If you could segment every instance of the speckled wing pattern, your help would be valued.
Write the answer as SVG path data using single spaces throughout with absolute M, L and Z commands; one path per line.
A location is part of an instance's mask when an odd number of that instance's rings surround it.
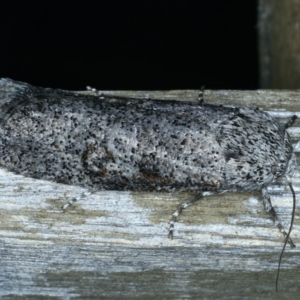
M 216 106 L 188 102 L 139 100 L 102 96 L 86 96 L 79 93 L 33 87 L 29 85 L 2 79 L 0 83 L 0 165 L 10 170 L 27 176 L 100 189 L 148 191 L 186 191 L 219 193 L 226 191 L 261 189 L 277 178 L 284 175 L 293 154 L 291 143 L 288 134 L 282 125 L 269 115 L 257 109 Z

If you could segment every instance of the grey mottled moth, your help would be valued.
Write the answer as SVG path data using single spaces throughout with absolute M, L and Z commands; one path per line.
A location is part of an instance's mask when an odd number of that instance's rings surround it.
M 267 186 L 278 178 L 285 177 L 292 191 L 295 205 L 295 196 L 290 181 L 297 164 L 291 141 L 286 129 L 295 120 L 294 116 L 288 124 L 283 125 L 268 114 L 258 109 L 244 107 L 238 108 L 211 105 L 200 103 L 122 98 L 100 95 L 90 96 L 66 91 L 40 88 L 2 78 L 0 82 L 0 165 L 12 171 L 31 177 L 50 180 L 62 183 L 79 185 L 95 189 L 147 191 L 187 191 L 196 193 L 192 200 L 183 203 L 174 213 L 170 221 L 169 238 L 173 238 L 174 224 L 181 211 L 204 196 L 232 191 L 261 190 L 265 207 L 282 233 L 286 236 L 286 242 L 295 247 L 289 236 L 291 228 L 287 234 L 279 222 L 267 191 Z

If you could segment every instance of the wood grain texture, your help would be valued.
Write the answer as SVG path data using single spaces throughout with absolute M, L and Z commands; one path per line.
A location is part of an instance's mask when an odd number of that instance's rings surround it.
M 276 297 L 292 299 L 299 295 L 300 233 L 299 210 L 297 206 L 295 223 L 291 237 L 298 247 L 294 249 L 287 248 L 283 261 L 279 284 L 279 295 L 275 291 L 275 281 L 279 255 L 283 245 L 283 238 L 265 212 L 259 193 L 238 193 L 207 197 L 185 210 L 175 227 L 174 240 L 167 240 L 169 218 L 177 206 L 192 195 L 187 194 L 143 193 L 104 191 L 93 193 L 83 188 L 23 177 L 1 169 L 0 174 L 0 260 L 0 296 L 4 299 L 16 299 L 20 297 L 31 299 L 141 298 L 178 298 L 267 299 Z M 205 102 L 239 105 L 255 105 L 278 117 L 284 122 L 293 114 L 300 116 L 299 91 L 205 91 Z M 283 224 L 288 228 L 291 216 L 292 198 L 290 191 L 285 185 L 276 183 L 269 188 L 273 204 Z M 102 91 L 104 93 L 143 98 L 147 94 L 152 99 L 196 100 L 198 91 L 160 91 L 138 92 L 122 91 L 116 92 Z M 290 130 L 297 154 L 300 148 L 297 142 L 300 136 L 300 124 L 298 120 Z M 293 183 L 297 198 L 300 199 L 300 169 L 298 168 Z M 63 214 L 61 207 L 69 202 L 73 202 Z

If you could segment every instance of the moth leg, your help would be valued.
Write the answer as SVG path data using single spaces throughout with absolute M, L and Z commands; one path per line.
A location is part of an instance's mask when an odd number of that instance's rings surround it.
M 86 90 L 92 93 L 97 96 L 103 96 L 101 91 L 100 91 L 95 88 L 89 87 L 91 86 L 86 86 Z
M 171 219 L 169 223 L 169 232 L 168 237 L 169 239 L 173 239 L 174 225 L 177 220 L 177 218 L 181 213 L 182 211 L 192 204 L 196 202 L 202 198 L 204 196 L 201 194 L 197 194 L 194 198 L 183 203 L 180 206 L 173 214 Z
M 287 234 L 282 225 L 278 220 L 278 218 L 275 210 L 273 206 L 272 205 L 270 197 L 268 192 L 266 188 L 263 188 L 262 191 L 263 201 L 265 209 L 266 212 L 270 214 L 272 219 L 274 223 L 285 238 L 287 235 Z M 288 240 L 289 245 L 290 243 L 291 248 L 294 248 L 295 246 L 295 245 L 290 237 Z
M 77 199 L 75 198 L 73 198 L 70 200 L 65 204 L 61 206 L 61 208 L 64 214 L 66 212 L 67 208 L 73 205 L 73 203 L 77 201 Z

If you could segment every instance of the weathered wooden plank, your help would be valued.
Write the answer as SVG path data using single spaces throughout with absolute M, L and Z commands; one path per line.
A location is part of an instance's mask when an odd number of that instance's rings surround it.
M 77 298 L 157 297 L 162 298 L 214 298 L 231 299 L 235 296 L 257 298 L 272 298 L 275 293 L 275 280 L 279 255 L 283 245 L 283 238 L 264 211 L 259 193 L 237 193 L 208 197 L 184 211 L 175 227 L 174 240 L 167 240 L 169 218 L 177 206 L 191 195 L 186 194 L 142 193 L 103 191 L 92 193 L 85 188 L 26 178 L 0 169 L 0 214 L 1 218 L 0 233 L 0 296 L 13 299 L 18 296 L 72 299 Z M 224 104 L 238 104 L 237 100 L 242 99 L 241 105 L 254 104 L 267 110 L 284 121 L 294 112 L 300 117 L 300 106 L 295 100 L 300 93 L 292 91 L 206 91 L 205 102 L 220 103 L 224 96 Z M 298 282 L 300 261 L 299 248 L 291 249 L 287 247 L 283 260 L 279 286 L 281 298 L 298 296 L 300 289 Z M 284 184 L 274 184 L 270 188 L 273 203 L 285 227 L 289 227 L 292 205 L 292 196 Z M 150 92 L 148 98 L 197 99 L 198 91 L 182 91 Z M 292 237 L 296 245 L 300 244 L 299 208 L 298 207 Z M 299 121 L 289 130 L 299 152 L 297 141 L 300 135 Z M 293 182 L 298 200 L 300 197 L 300 169 L 298 169 Z M 73 199 L 77 200 L 62 213 L 61 207 Z M 119 95 L 133 93 L 120 91 Z M 140 98 L 146 92 L 137 92 Z

